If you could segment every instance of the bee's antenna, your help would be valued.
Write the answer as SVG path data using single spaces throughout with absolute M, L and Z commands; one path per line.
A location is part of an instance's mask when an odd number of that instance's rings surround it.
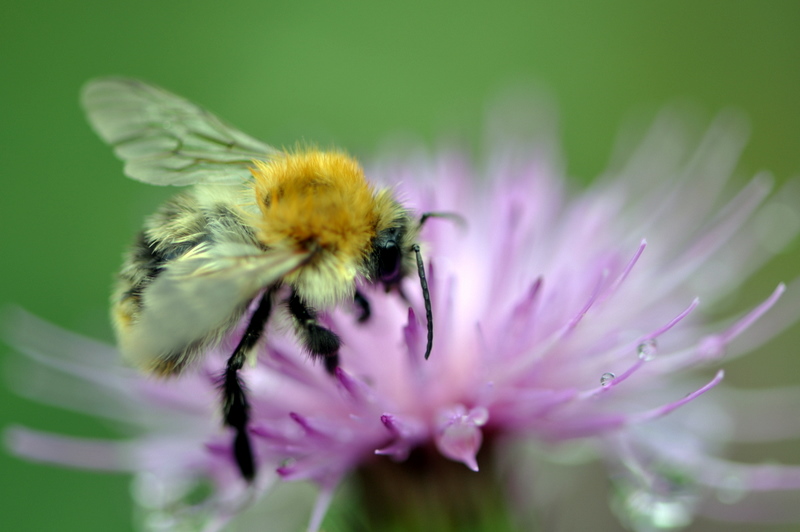
M 426 212 L 421 215 L 419 222 L 419 227 L 421 228 L 429 218 L 443 218 L 448 219 L 456 223 L 459 227 L 463 229 L 467 227 L 467 223 L 465 218 L 461 215 L 457 213 L 451 212 Z
M 411 246 L 416 255 L 416 259 L 418 268 L 418 272 L 421 284 L 427 323 L 427 344 L 424 358 L 427 360 L 429 357 L 432 349 L 433 337 L 433 319 L 432 314 L 430 293 L 424 269 L 424 266 L 419 245 L 415 244 Z

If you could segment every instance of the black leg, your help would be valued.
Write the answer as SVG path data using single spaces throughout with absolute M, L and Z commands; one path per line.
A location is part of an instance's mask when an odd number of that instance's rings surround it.
M 288 302 L 289 311 L 295 319 L 299 334 L 307 350 L 314 358 L 324 358 L 326 370 L 332 374 L 338 365 L 338 352 L 340 345 L 340 341 L 337 335 L 331 331 L 318 324 L 315 311 L 306 305 L 293 290 Z
M 327 372 L 332 375 L 334 374 L 336 369 L 339 365 L 339 358 L 338 353 L 333 353 L 335 354 L 324 356 L 324 365 Z
M 354 301 L 361 311 L 359 316 L 357 320 L 360 323 L 364 323 L 370 318 L 371 314 L 371 310 L 370 305 L 368 300 L 360 291 L 356 290 L 354 297 Z
M 262 334 L 271 311 L 274 288 L 266 290 L 253 314 L 242 338 L 227 363 L 226 369 L 221 379 L 221 388 L 223 395 L 223 411 L 225 424 L 235 429 L 234 450 L 234 457 L 242 475 L 246 480 L 251 481 L 255 475 L 255 467 L 251 444 L 247 430 L 249 418 L 249 405 L 243 384 L 238 372 L 244 365 L 248 352 L 256 345 Z
M 415 244 L 412 245 L 412 249 L 415 253 L 416 259 L 423 297 L 427 323 L 427 343 L 424 357 L 427 361 L 429 357 L 432 349 L 433 341 L 433 320 L 430 295 L 419 245 Z

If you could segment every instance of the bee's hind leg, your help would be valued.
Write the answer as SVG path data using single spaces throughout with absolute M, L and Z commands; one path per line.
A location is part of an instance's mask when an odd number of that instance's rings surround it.
M 288 301 L 288 308 L 295 321 L 297 329 L 303 343 L 310 354 L 316 358 L 322 358 L 326 369 L 332 375 L 338 366 L 338 353 L 340 345 L 339 337 L 333 332 L 319 324 L 315 311 L 304 303 L 294 290 Z
M 357 289 L 354 295 L 354 301 L 360 313 L 357 319 L 358 323 L 364 323 L 370 319 L 371 313 L 371 309 L 369 301 L 364 294 Z
M 271 313 L 272 299 L 274 288 L 270 288 L 265 291 L 256 309 L 252 314 L 248 325 L 238 345 L 228 360 L 225 371 L 220 380 L 220 385 L 223 395 L 223 412 L 225 424 L 233 428 L 236 432 L 234 442 L 233 455 L 242 475 L 246 480 L 251 481 L 255 475 L 255 466 L 251 443 L 247 430 L 249 418 L 249 405 L 243 383 L 238 373 L 245 363 L 248 353 L 256 344 L 260 338 Z

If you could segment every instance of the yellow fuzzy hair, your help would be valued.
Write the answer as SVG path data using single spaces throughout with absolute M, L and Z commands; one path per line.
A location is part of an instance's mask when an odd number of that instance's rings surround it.
M 365 178 L 363 170 L 356 160 L 342 152 L 301 149 L 295 152 L 285 152 L 265 162 L 255 160 L 255 168 L 251 170 L 254 177 L 254 194 L 262 216 L 256 223 L 257 238 L 267 246 L 275 248 L 294 248 L 300 250 L 324 250 L 348 262 L 358 260 L 369 251 L 370 242 L 374 238 L 378 221 L 377 204 L 374 190 Z

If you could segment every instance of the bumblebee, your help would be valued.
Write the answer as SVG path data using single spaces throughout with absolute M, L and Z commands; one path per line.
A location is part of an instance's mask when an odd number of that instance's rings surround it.
M 285 307 L 301 344 L 313 359 L 322 360 L 327 371 L 333 373 L 338 365 L 339 337 L 319 322 L 317 312 L 351 300 L 360 308 L 359 322 L 369 319 L 370 306 L 356 283 L 377 284 L 401 294 L 400 282 L 415 269 L 420 279 L 427 322 L 426 360 L 431 353 L 433 337 L 431 303 L 417 237 L 424 222 L 433 212 L 416 219 L 387 189 L 377 189 L 368 182 L 359 163 L 344 152 L 306 147 L 279 151 L 235 129 L 207 111 L 163 89 L 134 79 L 106 78 L 91 81 L 83 89 L 82 102 L 92 127 L 123 162 L 126 176 L 153 185 L 194 186 L 178 194 L 149 217 L 124 260 L 113 294 L 111 313 L 122 355 L 127 362 L 155 376 L 177 376 L 246 322 L 243 334 L 220 377 L 223 419 L 234 431 L 233 456 L 244 479 L 252 480 L 256 472 L 248 431 L 249 405 L 239 371 L 259 341 L 276 306 Z

